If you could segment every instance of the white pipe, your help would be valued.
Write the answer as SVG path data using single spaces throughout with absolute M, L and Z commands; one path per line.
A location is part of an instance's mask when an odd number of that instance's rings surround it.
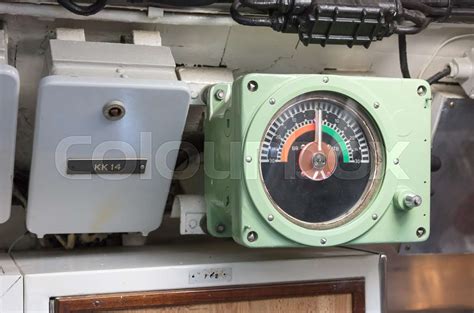
M 99 21 L 134 23 L 161 24 L 170 25 L 191 25 L 214 26 L 231 26 L 236 24 L 230 16 L 207 14 L 200 14 L 178 13 L 164 12 L 164 16 L 149 16 L 145 11 L 138 11 L 114 9 L 106 9 L 92 16 L 86 16 L 76 15 L 59 6 L 52 4 L 5 3 L 0 3 L 0 14 L 19 16 L 30 16 L 47 19 L 69 19 L 76 20 Z

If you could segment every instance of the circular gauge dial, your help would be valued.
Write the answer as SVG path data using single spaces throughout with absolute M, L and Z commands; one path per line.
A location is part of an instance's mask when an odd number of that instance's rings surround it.
M 260 159 L 261 175 L 266 191 L 276 208 L 291 221 L 304 227 L 326 229 L 343 224 L 357 216 L 365 207 L 378 186 L 374 178 L 381 165 L 380 143 L 376 130 L 370 125 L 370 121 L 361 106 L 353 100 L 338 94 L 326 92 L 315 92 L 300 96 L 286 104 L 274 117 L 267 128 L 261 144 Z

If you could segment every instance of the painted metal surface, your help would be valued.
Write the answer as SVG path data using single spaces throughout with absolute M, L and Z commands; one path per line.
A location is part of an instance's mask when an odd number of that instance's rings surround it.
M 206 186 L 206 201 L 208 208 L 208 228 L 211 234 L 220 237 L 232 237 L 241 244 L 252 247 L 263 247 L 309 245 L 313 246 L 389 242 L 425 241 L 429 233 L 430 151 L 431 96 L 426 82 L 421 80 L 384 79 L 377 78 L 312 75 L 285 75 L 251 74 L 240 78 L 233 84 L 218 84 L 212 87 L 209 93 L 208 119 L 205 130 L 207 146 L 205 150 Z M 275 210 L 262 185 L 259 172 L 259 146 L 270 117 L 275 115 L 282 105 L 299 95 L 316 90 L 326 90 L 346 95 L 362 105 L 370 115 L 381 134 L 384 147 L 385 168 L 380 178 L 384 181 L 378 193 L 359 216 L 349 223 L 326 230 L 304 229 L 286 219 Z M 408 212 L 397 209 L 394 204 L 397 193 L 404 188 L 421 195 L 425 201 L 421 206 Z M 259 239 L 249 243 L 247 235 L 252 231 L 258 232 Z M 259 85 L 255 92 L 249 91 L 252 81 Z M 225 232 L 216 231 L 216 225 L 225 225 Z M 424 228 L 427 232 L 422 236 L 417 235 L 418 228 Z M 214 96 L 222 89 L 224 96 L 221 100 Z M 418 92 L 418 88 L 424 88 L 423 94 Z M 267 219 L 270 215 L 275 218 Z
M 15 261 L 24 275 L 25 313 L 39 313 L 48 312 L 50 297 L 150 290 L 164 290 L 213 286 L 220 286 L 336 279 L 351 277 L 364 277 L 366 284 L 366 312 L 373 313 L 381 312 L 380 289 L 379 255 L 369 254 L 343 249 L 309 250 L 305 249 L 293 250 L 263 250 L 259 251 L 249 250 L 231 243 L 203 243 L 191 245 L 178 244 L 163 246 L 152 246 L 130 249 L 111 249 L 96 251 L 48 252 L 34 252 L 14 253 Z M 218 268 L 226 272 L 232 271 L 231 279 L 215 280 L 200 279 L 190 280 L 190 273 L 201 273 Z
M 14 164 L 17 120 L 18 104 L 20 81 L 18 73 L 16 69 L 8 65 L 0 64 L 0 152 L 0 224 L 8 220 L 10 216 L 13 185 Z
M 19 270 L 12 259 L 8 254 L 0 254 L 0 312 L 5 313 L 23 313 L 23 278 Z
M 27 226 L 30 231 L 41 237 L 46 234 L 73 233 L 139 232 L 145 235 L 160 226 L 189 105 L 189 93 L 185 83 L 173 81 L 141 80 L 115 78 L 48 76 L 41 83 L 36 117 L 34 151 L 31 171 L 27 217 Z M 71 159 L 134 160 L 138 158 L 148 160 L 144 174 L 100 174 L 96 174 L 72 175 L 67 172 L 67 162 Z M 107 120 L 103 114 L 103 106 L 113 100 L 122 102 L 126 113 L 120 120 Z

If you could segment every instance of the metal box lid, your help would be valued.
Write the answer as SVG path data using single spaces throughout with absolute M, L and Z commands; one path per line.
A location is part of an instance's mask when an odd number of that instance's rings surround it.
M 43 79 L 40 86 L 37 108 L 27 215 L 27 228 L 38 235 L 68 233 L 140 232 L 146 234 L 160 226 L 189 105 L 189 92 L 184 82 L 172 81 L 56 76 L 50 76 Z M 103 111 L 105 106 L 115 101 L 122 103 L 125 114 L 120 120 L 107 119 Z M 135 164 L 143 167 L 130 169 L 125 172 L 113 172 L 93 166 L 107 164 Z M 77 172 L 71 171 L 71 161 L 82 161 L 94 165 Z
M 10 216 L 11 208 L 12 188 L 14 168 L 14 162 L 16 135 L 18 105 L 19 89 L 19 78 L 18 73 L 14 67 L 2 64 L 0 66 L 0 174 L 0 223 L 7 221 Z

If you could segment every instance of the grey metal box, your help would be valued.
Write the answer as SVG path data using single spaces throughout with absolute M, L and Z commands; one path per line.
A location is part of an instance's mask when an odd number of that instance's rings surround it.
M 15 147 L 16 137 L 17 116 L 18 108 L 19 84 L 19 77 L 16 69 L 8 65 L 1 64 L 0 67 L 0 224 L 9 219 L 11 210 L 12 187 L 13 181 Z
M 39 88 L 27 215 L 27 228 L 41 237 L 45 234 L 84 233 L 140 232 L 145 235 L 160 226 L 188 109 L 190 95 L 185 83 L 176 81 L 58 76 L 50 76 L 43 79 Z M 145 161 L 146 165 L 137 172 L 94 172 L 78 174 L 70 171 L 71 160 L 101 161 L 122 160 L 128 162 Z M 109 120 L 103 113 L 104 106 L 112 101 L 121 101 L 126 113 L 120 120 Z

